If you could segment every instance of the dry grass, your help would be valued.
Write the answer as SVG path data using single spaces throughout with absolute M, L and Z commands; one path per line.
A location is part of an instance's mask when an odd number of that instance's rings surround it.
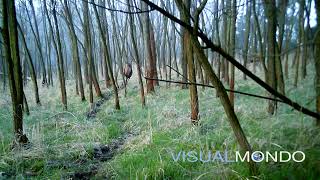
M 40 92 L 42 106 L 35 106 L 31 84 L 27 86 L 25 91 L 30 105 L 31 115 L 25 116 L 24 125 L 25 131 L 31 143 L 30 149 L 13 150 L 9 149 L 12 138 L 12 131 L 10 97 L 8 92 L 0 92 L 0 172 L 8 173 L 15 178 L 28 177 L 38 179 L 45 178 L 56 179 L 67 178 L 71 173 L 91 171 L 92 166 L 97 166 L 96 178 L 137 179 L 245 179 L 249 177 L 247 166 L 241 163 L 226 164 L 222 163 L 200 163 L 174 162 L 169 153 L 181 150 L 222 150 L 227 149 L 231 151 L 239 150 L 232 131 L 227 121 L 222 107 L 213 90 L 199 88 L 199 94 L 201 125 L 197 127 L 192 126 L 189 117 L 189 101 L 188 90 L 182 90 L 178 87 L 173 85 L 167 89 L 164 84 L 156 89 L 156 93 L 147 97 L 147 108 L 142 108 L 139 101 L 138 87 L 134 73 L 133 79 L 129 81 L 129 85 L 127 97 L 121 92 L 120 97 L 121 111 L 114 110 L 112 98 L 102 106 L 95 119 L 87 119 L 85 115 L 89 108 L 88 102 L 81 102 L 74 92 L 74 85 L 73 81 L 67 81 L 68 104 L 69 108 L 68 113 L 62 110 L 58 87 L 49 88 L 41 87 Z M 320 171 L 320 147 L 320 134 L 312 119 L 296 111 L 292 111 L 290 107 L 280 104 L 277 115 L 271 117 L 266 113 L 267 101 L 241 96 L 236 96 L 236 106 L 235 110 L 250 143 L 257 150 L 287 150 L 291 151 L 302 150 L 306 152 L 306 162 L 299 164 L 291 163 L 279 164 L 261 163 L 260 168 L 261 174 L 258 179 L 284 178 L 291 174 L 298 179 L 304 177 L 316 178 Z M 127 138 L 121 150 L 113 159 L 107 162 L 96 162 L 93 157 L 93 148 L 97 146 L 107 144 L 120 137 L 124 136 L 128 131 L 134 135 Z M 314 97 L 313 81 L 303 81 L 298 88 L 290 91 L 287 95 L 305 105 Z M 266 93 L 251 80 L 243 81 L 241 73 L 237 72 L 236 90 L 259 94 Z M 292 83 L 290 78 L 287 82 L 287 89 L 292 89 Z M 314 108 L 314 102 L 307 104 L 309 108 Z M 312 79 L 312 71 L 309 71 L 308 79 Z M 108 91 L 103 87 L 103 92 Z

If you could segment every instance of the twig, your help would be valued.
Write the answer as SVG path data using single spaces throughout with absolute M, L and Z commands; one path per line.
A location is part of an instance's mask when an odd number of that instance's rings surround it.
M 138 14 L 147 13 L 151 12 L 155 10 L 154 8 L 149 9 L 151 10 L 138 11 L 132 12 L 116 9 L 109 8 L 105 6 L 99 5 L 95 3 L 85 0 L 80 0 L 86 2 L 94 6 L 105 9 L 112 12 L 118 12 L 128 14 Z
M 168 82 L 177 84 L 194 85 L 204 87 L 215 88 L 215 87 L 211 85 L 207 85 L 198 83 L 185 82 L 177 81 L 165 80 L 152 78 L 144 77 L 145 79 L 149 80 L 153 80 L 163 82 Z M 239 91 L 232 90 L 228 89 L 224 89 L 228 92 L 231 92 L 243 95 L 254 97 L 262 99 L 270 100 L 278 102 L 285 103 L 281 100 L 277 99 L 263 96 L 247 93 Z
M 179 75 L 186 79 L 190 82 L 191 81 L 177 70 L 172 67 L 168 65 L 165 65 L 177 73 L 179 74 L 177 75 Z

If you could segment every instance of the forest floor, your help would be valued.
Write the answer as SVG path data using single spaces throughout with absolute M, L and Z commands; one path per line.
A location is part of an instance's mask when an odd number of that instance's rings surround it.
M 147 108 L 141 108 L 138 84 L 130 79 L 126 98 L 122 89 L 120 93 L 120 100 L 121 110 L 115 110 L 113 97 L 103 102 L 93 117 L 88 118 L 89 102 L 81 102 L 79 97 L 75 95 L 74 81 L 67 80 L 68 104 L 68 113 L 62 110 L 58 83 L 53 87 L 48 88 L 44 87 L 39 88 L 42 106 L 36 106 L 33 96 L 32 83 L 28 84 L 25 91 L 30 107 L 30 116 L 25 116 L 24 125 L 25 132 L 30 141 L 30 146 L 18 150 L 9 148 L 13 138 L 12 128 L 11 99 L 8 91 L 1 91 L 0 98 L 0 178 L 57 179 L 87 179 L 91 178 L 98 179 L 245 179 L 250 177 L 247 164 L 242 162 L 234 163 L 212 162 L 204 163 L 200 161 L 192 162 L 180 160 L 174 161 L 172 155 L 177 155 L 181 151 L 227 151 L 231 152 L 240 150 L 231 128 L 228 123 L 222 106 L 213 89 L 198 88 L 200 109 L 200 126 L 191 126 L 189 107 L 189 89 L 184 90 L 173 84 L 167 88 L 165 83 L 161 83 L 154 94 L 146 95 Z M 267 151 L 271 152 L 285 150 L 290 152 L 303 151 L 306 156 L 305 162 L 299 163 L 292 162 L 282 163 L 263 162 L 259 164 L 260 175 L 256 179 L 315 179 L 320 177 L 320 132 L 313 119 L 298 112 L 286 105 L 279 104 L 277 114 L 273 116 L 267 115 L 267 101 L 251 97 L 236 95 L 235 110 L 247 137 L 254 150 Z M 297 88 L 293 88 L 293 73 L 286 82 L 287 95 L 294 100 L 312 109 L 315 107 L 313 77 L 313 70 L 309 68 L 307 80 L 300 80 Z M 236 85 L 235 90 L 262 95 L 266 94 L 264 90 L 251 80 L 243 81 L 241 73 L 237 72 Z M 102 91 L 107 94 L 111 92 L 101 83 Z

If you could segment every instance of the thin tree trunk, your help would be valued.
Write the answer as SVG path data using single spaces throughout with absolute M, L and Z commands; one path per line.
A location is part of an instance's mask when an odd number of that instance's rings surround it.
M 301 14 L 302 16 L 301 33 L 302 39 L 301 44 L 302 42 L 301 55 L 302 53 L 301 60 L 301 77 L 303 81 L 306 78 L 307 72 L 306 68 L 307 64 L 307 50 L 308 46 L 306 45 L 307 41 L 307 38 L 306 38 L 308 34 L 306 34 L 306 31 L 304 27 L 305 21 L 304 15 L 305 7 L 305 0 L 300 0 L 300 5 L 303 10 Z
M 79 55 L 78 44 L 76 34 L 73 23 L 73 21 L 67 0 L 64 0 L 64 4 L 65 12 L 67 18 L 69 30 L 70 37 L 72 44 L 72 52 L 73 60 L 75 64 L 75 65 L 76 74 L 75 72 L 76 77 L 76 83 L 77 81 L 79 86 L 78 88 L 80 92 L 81 100 L 84 101 L 85 101 L 85 97 L 84 88 L 82 77 L 82 73 Z
M 138 49 L 136 42 L 135 31 L 136 30 L 134 22 L 134 16 L 130 14 L 129 16 L 130 32 L 131 41 L 133 46 L 134 56 L 136 60 L 137 70 L 138 76 L 138 80 L 140 88 L 140 92 L 141 102 L 143 107 L 146 105 L 144 93 L 144 87 L 142 79 L 142 72 L 140 63 L 140 59 Z M 127 0 L 128 7 L 128 11 L 131 12 L 131 8 L 130 7 L 132 3 L 131 0 Z
M 246 27 L 244 39 L 244 43 L 243 56 L 243 61 L 244 67 L 248 68 L 247 67 L 247 62 L 248 56 L 249 44 L 250 32 L 251 28 L 250 27 L 251 23 L 250 19 L 251 21 L 251 11 L 250 4 L 249 0 L 246 0 L 246 10 L 247 8 L 246 15 Z M 243 74 L 244 81 L 245 80 L 247 79 L 246 74 Z
M 260 26 L 260 24 L 256 10 L 256 0 L 252 0 L 253 13 L 254 19 L 254 26 L 256 27 L 257 31 L 258 38 L 259 42 L 260 56 L 260 58 L 259 58 L 264 71 L 265 78 L 267 81 L 268 74 L 266 65 L 265 60 L 265 56 L 263 43 L 262 38 L 262 34 Z
M 28 0 L 29 3 L 31 7 L 31 10 L 34 22 L 34 25 L 32 25 L 31 19 L 27 9 L 27 13 L 28 15 L 31 28 L 32 31 L 35 37 L 36 43 L 37 48 L 39 52 L 41 65 L 42 70 L 42 74 L 43 78 L 42 83 L 43 85 L 47 85 L 47 78 L 46 69 L 45 65 L 44 58 L 42 50 L 42 47 L 40 39 L 40 35 L 38 25 L 37 19 L 34 7 L 33 2 L 32 0 Z
M 191 35 L 187 32 L 185 40 L 186 40 L 185 43 L 188 44 L 186 51 L 187 57 L 188 71 L 188 75 L 189 81 L 193 82 L 191 83 L 196 83 L 196 74 L 195 74 L 193 49 L 191 42 L 192 42 L 190 38 Z M 191 114 L 191 121 L 193 125 L 198 125 L 199 104 L 198 101 L 197 87 L 194 85 L 189 85 L 190 96 Z
M 65 83 L 64 66 L 64 62 L 62 52 L 62 48 L 60 35 L 58 22 L 56 13 L 55 4 L 54 0 L 51 0 L 51 2 L 53 6 L 53 16 L 55 28 L 56 35 L 56 39 L 57 43 L 54 43 L 55 45 L 57 55 L 58 65 L 57 63 L 58 69 L 59 79 L 60 83 L 61 97 L 64 108 L 64 110 L 67 110 L 67 96 Z M 48 13 L 47 16 L 49 22 L 50 22 L 50 19 Z M 46 3 L 44 0 L 45 8 L 46 10 Z M 52 28 L 52 25 L 49 26 Z M 53 33 L 53 28 L 52 31 Z
M 276 49 L 276 75 L 278 87 L 280 92 L 284 95 L 285 95 L 285 85 L 283 73 L 282 62 L 282 58 L 281 54 L 283 50 L 284 29 L 285 25 L 285 21 L 287 6 L 288 0 L 278 1 L 279 5 L 278 10 L 280 11 L 278 17 L 279 30 L 278 31 L 278 41 Z
M 28 103 L 24 92 L 23 93 L 23 110 L 26 114 L 28 117 L 30 114 L 30 112 Z
M 293 30 L 294 24 L 292 21 L 293 21 L 293 18 L 291 18 L 291 24 L 289 28 L 289 32 L 287 33 L 286 40 L 285 50 L 287 51 L 285 56 L 285 76 L 287 80 L 289 77 L 289 61 L 288 63 L 289 59 L 289 53 L 291 52 L 287 52 L 289 51 L 289 45 L 290 43 Z
M 303 49 L 299 46 L 303 43 L 304 39 L 304 4 L 304 0 L 300 0 L 299 11 L 299 30 L 298 43 L 297 54 L 295 62 L 295 69 L 294 86 L 297 87 L 299 76 L 300 61 L 302 65 L 304 62 L 302 61 L 305 61 L 303 53 L 301 53 L 301 49 Z
M 151 44 L 151 31 L 149 14 L 147 13 L 146 12 L 143 16 L 143 23 L 144 35 L 146 51 L 147 56 L 146 57 L 146 76 L 151 78 L 155 78 L 155 76 L 156 62 L 154 62 L 154 58 L 151 56 L 153 56 Z M 147 80 L 147 93 L 151 93 L 155 92 L 153 80 Z M 142 2 L 142 9 L 144 10 L 148 9 L 147 5 L 146 4 Z
M 181 56 L 181 65 L 183 77 L 182 78 L 182 82 L 187 82 L 188 73 L 187 62 L 188 64 L 187 55 L 188 44 L 184 43 L 187 42 L 187 30 L 185 30 L 182 26 L 181 28 L 181 32 L 182 36 L 181 41 L 181 53 L 183 53 L 179 56 Z M 183 12 L 180 12 L 180 16 L 183 21 L 188 22 L 190 21 L 188 16 Z M 189 0 L 183 0 L 185 7 L 188 11 L 190 11 L 191 1 Z M 187 85 L 182 85 L 182 89 L 186 89 L 187 87 Z
M 232 57 L 235 57 L 235 53 L 236 37 L 236 20 L 237 16 L 236 7 L 236 0 L 233 0 L 232 3 L 232 14 L 231 19 L 230 36 L 230 44 L 231 44 L 230 48 Z M 235 82 L 235 67 L 230 62 L 231 70 L 230 87 L 231 90 L 234 90 Z M 231 91 L 229 95 L 231 104 L 234 108 L 234 93 L 232 92 Z
M 316 99 L 316 109 L 319 114 L 320 112 L 320 32 L 318 31 L 316 35 L 315 42 L 315 63 L 315 68 L 316 72 L 315 77 L 315 81 Z M 320 29 L 320 1 L 315 1 L 315 5 L 317 17 L 317 29 Z M 317 126 L 320 127 L 320 119 L 317 119 L 316 122 Z
M 22 30 L 19 24 L 17 25 L 19 32 L 20 30 L 22 43 L 27 54 L 27 61 L 29 70 L 31 77 L 33 83 L 35 96 L 36 104 L 41 105 L 39 95 L 38 88 L 37 79 L 34 68 L 32 60 L 31 54 L 27 46 L 27 44 Z
M 275 59 L 276 51 L 276 16 L 275 18 L 276 9 L 275 0 L 267 1 L 269 0 L 264 0 L 265 8 L 265 13 L 268 20 L 267 25 L 267 32 L 268 60 L 268 72 L 267 81 L 269 84 L 273 89 L 277 89 L 276 68 L 276 62 L 275 64 L 276 58 Z M 269 101 L 268 110 L 269 114 L 274 114 L 276 106 L 276 102 L 271 100 Z M 270 94 L 269 96 L 274 99 L 274 96 Z
M 113 74 L 112 66 L 110 61 L 111 57 L 109 53 L 109 51 L 107 45 L 106 36 L 102 29 L 100 18 L 98 14 L 98 12 L 96 6 L 93 6 L 94 11 L 97 21 L 98 27 L 100 34 L 101 39 L 102 37 L 104 51 L 106 54 L 107 59 L 105 59 L 108 68 L 109 76 L 111 79 L 112 84 L 115 97 L 115 108 L 119 110 L 120 108 L 120 106 L 118 94 L 118 88 L 117 88 Z
M 204 69 L 206 73 L 209 77 L 212 84 L 215 87 L 221 102 L 223 106 L 229 122 L 232 128 L 238 142 L 242 150 L 242 152 L 252 152 L 252 148 L 248 142 L 237 117 L 232 106 L 225 89 L 223 85 L 219 79 L 214 72 L 210 64 L 206 58 L 204 53 L 196 37 L 197 36 L 192 35 L 191 38 L 194 46 L 195 52 L 198 58 L 197 58 Z M 258 173 L 258 169 L 256 165 L 253 161 L 249 161 L 250 173 L 254 175 Z

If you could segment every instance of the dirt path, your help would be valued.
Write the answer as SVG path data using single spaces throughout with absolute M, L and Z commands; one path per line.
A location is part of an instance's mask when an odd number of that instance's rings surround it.
M 113 93 L 112 91 L 107 92 L 109 93 L 103 94 L 103 97 L 96 102 L 93 103 L 93 107 L 90 111 L 86 113 L 87 119 L 95 118 L 97 113 L 101 110 L 101 106 L 112 97 Z M 125 88 L 126 87 L 122 84 L 118 89 L 118 93 L 119 92 Z
M 102 162 L 105 162 L 110 160 L 114 157 L 123 149 L 123 145 L 135 136 L 136 136 L 136 134 L 129 132 L 124 132 L 122 135 L 117 138 L 113 139 L 109 144 L 103 145 L 105 144 L 96 145 L 93 149 L 93 160 L 88 171 L 76 172 L 68 175 L 68 178 L 75 179 L 89 179 L 93 177 L 97 174 Z M 105 94 L 103 98 L 94 103 L 94 105 L 91 111 L 87 112 L 86 115 L 88 119 L 94 119 L 99 111 L 102 109 L 102 105 L 112 97 L 113 93 L 109 92 L 109 93 Z M 119 89 L 120 90 L 126 88 L 122 85 Z
M 104 94 L 103 97 L 93 104 L 93 108 L 88 112 L 86 113 L 87 119 L 91 119 L 96 117 L 96 114 L 101 110 L 101 106 L 107 101 L 111 98 L 112 94 L 111 91 L 110 93 Z
M 93 160 L 91 165 L 90 163 L 91 168 L 87 171 L 76 172 L 69 175 L 68 178 L 75 179 L 82 179 L 84 180 L 89 179 L 93 177 L 97 174 L 102 162 L 106 162 L 110 160 L 116 156 L 123 148 L 124 144 L 134 137 L 135 135 L 131 133 L 124 133 L 119 137 L 115 139 L 112 140 L 112 142 L 106 145 L 98 145 L 94 147 L 93 152 Z M 107 174 L 106 177 L 107 179 Z

